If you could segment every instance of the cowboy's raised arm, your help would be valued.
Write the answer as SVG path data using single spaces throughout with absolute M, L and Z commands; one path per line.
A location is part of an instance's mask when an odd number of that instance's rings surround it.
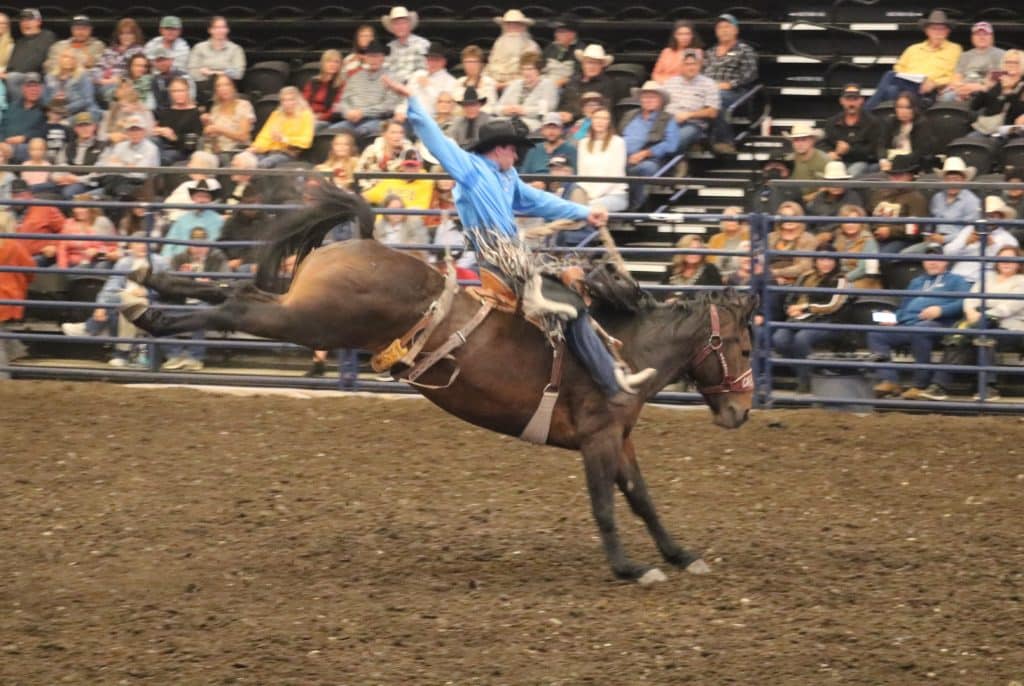
M 596 226 L 604 225 L 608 219 L 608 210 L 600 205 L 589 207 L 562 199 L 552 193 L 535 188 L 517 179 L 513 201 L 513 209 L 524 214 L 541 217 L 550 221 L 560 219 L 574 220 L 581 221 L 585 220 Z
M 443 133 L 436 123 L 406 86 L 385 75 L 383 79 L 383 84 L 401 96 L 407 98 L 408 106 L 407 117 L 418 137 L 446 171 L 458 182 L 465 184 L 470 182 L 475 173 L 470 154 L 461 148 Z

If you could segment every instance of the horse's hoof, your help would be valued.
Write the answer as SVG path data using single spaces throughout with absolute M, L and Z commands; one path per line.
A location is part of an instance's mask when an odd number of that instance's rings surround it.
M 685 571 L 692 574 L 702 575 L 711 573 L 711 569 L 704 560 L 698 558 L 686 567 Z
M 147 280 L 151 274 L 151 267 L 148 263 L 132 271 L 127 278 L 132 281 L 141 285 L 148 285 Z
M 654 584 L 667 581 L 667 577 L 661 570 L 656 567 L 650 569 L 637 579 L 637 582 L 642 586 L 650 586 Z
M 121 314 L 125 316 L 125 318 L 134 323 L 138 323 L 141 319 L 149 307 L 146 303 L 134 303 L 133 304 L 123 305 L 120 309 Z

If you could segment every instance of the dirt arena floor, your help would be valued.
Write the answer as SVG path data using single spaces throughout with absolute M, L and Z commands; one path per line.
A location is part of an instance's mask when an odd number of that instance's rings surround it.
M 664 567 L 670 580 L 649 588 L 613 581 L 600 551 L 577 455 L 530 446 L 467 426 L 418 399 L 223 397 L 190 390 L 141 390 L 113 385 L 0 381 L 0 684 L 599 684 L 1007 684 L 1024 680 L 1024 538 L 1024 419 L 898 415 L 861 416 L 813 411 L 758 413 L 743 429 L 730 433 L 711 426 L 705 412 L 648 408 L 637 433 L 640 459 L 664 520 L 684 544 L 703 551 L 713 574 L 697 577 Z M 626 544 L 636 559 L 655 561 L 654 546 L 620 499 L 617 507 Z

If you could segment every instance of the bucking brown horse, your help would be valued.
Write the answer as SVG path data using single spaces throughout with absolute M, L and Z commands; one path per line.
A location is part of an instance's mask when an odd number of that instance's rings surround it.
M 373 214 L 360 197 L 331 188 L 322 188 L 316 205 L 284 219 L 261 261 L 255 282 L 243 285 L 210 284 L 164 274 L 136 273 L 134 278 L 161 293 L 201 298 L 217 306 L 180 314 L 137 306 L 124 312 L 137 325 L 155 335 L 171 335 L 203 329 L 242 332 L 319 349 L 343 348 L 382 351 L 419 321 L 444 289 L 445 277 L 421 260 L 372 240 Z M 632 561 L 621 546 L 614 518 L 614 485 L 620 489 L 634 513 L 643 520 L 665 561 L 694 573 L 709 571 L 701 557 L 681 547 L 662 526 L 640 470 L 631 435 L 644 402 L 671 382 L 691 379 L 701 391 L 717 425 L 735 429 L 745 422 L 752 402 L 750 318 L 756 302 L 750 296 L 727 293 L 667 304 L 642 299 L 632 307 L 615 307 L 598 295 L 593 314 L 609 333 L 622 342 L 621 355 L 634 369 L 654 367 L 658 374 L 625 406 L 610 403 L 571 354 L 564 359 L 561 381 L 546 443 L 582 452 L 592 509 L 614 576 L 648 582 L 666 578 L 657 568 Z M 540 329 L 518 315 L 493 310 L 451 355 L 418 378 L 423 385 L 445 386 L 457 365 L 459 374 L 447 388 L 419 388 L 422 394 L 449 413 L 484 428 L 519 437 L 535 411 L 552 374 L 552 349 Z M 424 355 L 443 344 L 479 313 L 482 302 L 464 289 L 457 290 L 449 312 L 425 342 Z M 342 221 L 356 221 L 359 238 L 318 248 L 327 232 Z M 294 276 L 286 293 L 272 293 L 285 258 L 296 256 Z M 399 364 L 391 372 L 400 378 L 407 369 Z M 609 269 L 612 280 L 625 278 Z

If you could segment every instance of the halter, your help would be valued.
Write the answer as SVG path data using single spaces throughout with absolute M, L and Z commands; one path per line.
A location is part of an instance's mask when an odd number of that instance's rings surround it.
M 716 304 L 710 304 L 711 331 L 707 342 L 701 350 L 697 352 L 690 364 L 691 370 L 696 368 L 708 357 L 714 353 L 718 358 L 723 375 L 721 384 L 699 388 L 699 392 L 705 395 L 711 395 L 724 394 L 732 392 L 747 392 L 752 390 L 754 385 L 752 368 L 747 370 L 737 377 L 731 377 L 728 364 L 722 351 L 723 341 L 720 330 L 720 320 Z

